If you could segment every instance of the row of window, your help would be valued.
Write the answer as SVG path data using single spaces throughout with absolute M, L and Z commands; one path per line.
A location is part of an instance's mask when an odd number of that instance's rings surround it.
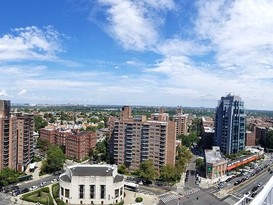
M 89 185 L 89 190 L 90 190 L 89 194 L 89 198 L 91 199 L 95 199 L 96 197 L 96 192 L 95 185 Z M 105 199 L 106 197 L 106 185 L 100 185 L 100 199 Z M 84 199 L 85 193 L 85 185 L 79 185 L 79 199 Z M 61 188 L 61 196 L 66 196 L 64 197 L 69 198 L 70 192 L 69 194 L 69 189 L 64 189 L 62 186 Z M 123 188 L 119 188 L 121 189 L 115 189 L 115 196 L 116 198 L 120 196 L 122 196 L 123 192 Z M 110 198 L 110 195 L 109 196 Z

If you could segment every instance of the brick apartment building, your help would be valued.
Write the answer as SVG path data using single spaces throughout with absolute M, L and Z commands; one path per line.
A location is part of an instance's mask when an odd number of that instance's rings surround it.
M 245 146 L 255 146 L 256 144 L 256 142 L 255 133 L 250 131 L 246 131 L 245 142 Z
M 110 139 L 109 143 L 110 157 L 116 165 L 125 164 L 129 169 L 134 170 L 138 168 L 141 162 L 150 159 L 152 160 L 156 169 L 159 170 L 163 166 L 167 164 L 171 165 L 175 165 L 176 131 L 176 122 L 170 121 L 167 113 L 164 113 L 164 109 L 160 109 L 159 113 L 155 113 L 151 115 L 151 119 L 147 121 L 146 116 L 137 116 L 135 117 L 131 116 L 131 107 L 125 105 L 122 109 L 119 119 L 112 117 L 109 118 L 109 122 Z
M 95 147 L 96 145 L 96 133 L 88 132 L 80 132 L 75 134 L 69 135 L 66 138 L 66 157 L 74 159 L 80 160 L 80 161 L 87 157 L 89 154 L 90 149 Z
M 34 116 L 32 115 L 27 115 L 29 114 L 23 115 L 18 113 L 17 116 L 17 127 L 18 133 L 17 131 L 18 138 L 17 161 L 18 159 L 17 169 L 20 171 L 24 171 L 26 168 L 28 164 L 30 164 L 34 156 L 34 149 L 33 145 L 34 139 L 33 135 L 34 127 Z
M 182 108 L 180 107 L 178 107 L 176 111 L 176 113 L 173 117 L 174 122 L 176 122 L 176 135 L 187 135 L 188 133 L 188 114 L 184 114 Z
M 10 101 L 0 100 L 0 170 L 6 167 L 8 167 L 12 169 L 16 169 L 23 172 L 32 159 L 34 155 L 33 146 L 33 138 L 34 122 L 33 115 L 24 115 L 20 113 L 11 113 L 11 108 Z
M 54 145 L 65 146 L 66 157 L 75 159 L 80 161 L 87 157 L 90 149 L 95 147 L 96 145 L 97 139 L 96 134 L 97 133 L 84 131 L 85 132 L 79 132 L 79 130 L 74 130 L 61 128 L 51 127 L 47 127 L 40 129 L 40 139 L 45 140 L 46 140 L 51 143 L 50 144 Z

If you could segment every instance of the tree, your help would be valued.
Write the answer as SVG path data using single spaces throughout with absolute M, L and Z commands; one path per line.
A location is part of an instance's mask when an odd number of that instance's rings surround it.
M 197 158 L 195 162 L 196 164 L 197 169 L 199 170 L 203 170 L 204 168 L 204 160 L 200 158 Z
M 140 165 L 139 171 L 139 175 L 143 178 L 147 180 L 152 180 L 153 182 L 157 176 L 157 172 L 154 167 L 152 160 L 147 160 L 143 161 Z
M 182 144 L 183 145 L 189 148 L 195 143 L 198 143 L 198 138 L 196 132 L 192 132 L 187 135 L 178 135 L 178 139 L 180 139 Z
M 165 181 L 169 184 L 174 184 L 179 178 L 180 180 L 180 175 L 177 171 L 177 170 L 174 166 L 168 165 L 164 166 L 163 166 L 160 171 L 160 178 Z
M 10 185 L 8 184 L 12 184 L 18 182 L 19 180 L 18 181 L 19 173 L 15 170 L 11 169 L 7 167 L 5 167 L 0 173 L 0 187 Z
M 35 132 L 37 132 L 42 128 L 46 127 L 48 123 L 47 124 L 47 120 L 46 122 L 42 117 L 43 116 L 37 115 L 35 117 L 34 115 L 35 128 Z
M 265 141 L 266 143 L 265 142 L 266 147 L 266 148 L 273 149 L 273 130 L 269 130 L 266 135 L 266 137 Z
M 42 172 L 47 173 L 52 173 L 56 171 L 61 170 L 66 159 L 64 154 L 60 148 L 56 146 L 51 146 L 53 147 L 50 147 L 47 153 L 47 157 L 45 161 L 43 161 L 42 166 L 41 168 Z
M 127 174 L 128 173 L 127 168 L 123 163 L 122 165 L 118 166 L 118 173 L 121 174 Z
M 43 150 L 44 151 L 48 150 L 50 146 L 50 142 L 47 140 L 41 139 L 40 136 L 37 140 L 37 148 L 39 148 Z

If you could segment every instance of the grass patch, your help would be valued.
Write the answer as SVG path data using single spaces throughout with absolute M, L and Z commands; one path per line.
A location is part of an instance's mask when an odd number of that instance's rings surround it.
M 53 184 L 52 187 L 52 191 L 53 197 L 57 204 L 60 205 L 68 205 L 66 203 L 61 200 L 60 201 L 59 195 L 59 191 L 60 187 L 59 184 Z
M 40 202 L 41 204 L 50 205 L 54 205 L 52 197 L 50 196 L 49 189 L 48 187 L 44 187 L 36 191 L 28 193 L 23 195 L 21 199 L 25 201 L 32 202 L 37 203 L 35 202 Z

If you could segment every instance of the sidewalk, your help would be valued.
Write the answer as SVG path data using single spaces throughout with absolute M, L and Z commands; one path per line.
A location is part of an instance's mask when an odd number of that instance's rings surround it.
M 136 203 L 135 201 L 136 197 L 142 197 L 143 199 L 143 205 L 157 205 L 159 201 L 158 197 L 155 195 L 149 195 L 137 192 L 134 192 L 126 190 L 125 191 L 124 205 L 132 205 Z
M 21 198 L 23 194 L 19 194 L 21 195 L 13 196 L 11 197 L 11 201 L 15 203 L 15 204 L 30 205 L 36 205 L 36 203 L 26 201 L 22 200 L 21 199 Z M 54 205 L 58 205 L 57 204 L 54 199 L 53 197 L 52 190 L 52 185 L 54 184 L 51 184 L 45 187 L 49 187 L 51 197 L 52 197 Z

